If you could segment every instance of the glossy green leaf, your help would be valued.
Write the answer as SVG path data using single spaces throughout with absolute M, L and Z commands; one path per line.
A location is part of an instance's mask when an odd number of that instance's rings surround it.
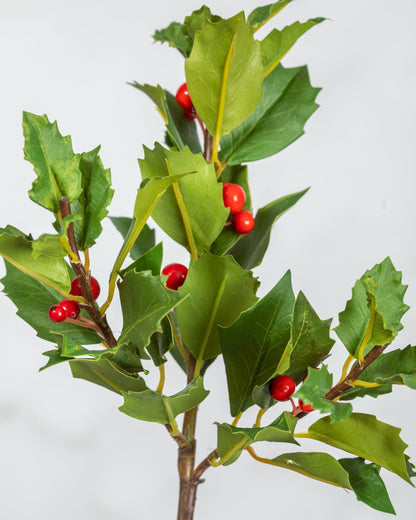
M 230 133 L 221 139 L 221 159 L 231 165 L 258 160 L 271 156 L 282 150 L 298 138 L 303 135 L 305 123 L 318 107 L 314 100 L 321 89 L 311 86 L 309 79 L 307 68 L 301 67 L 285 69 L 280 64 L 264 80 L 262 86 L 265 94 L 252 114 Z
M 151 271 L 152 275 L 156 276 L 160 275 L 163 258 L 163 243 L 161 242 L 149 250 L 131 264 L 126 268 L 120 271 L 120 275 L 123 279 L 128 271 L 134 270 L 138 272 L 145 271 Z
M 105 169 L 98 154 L 100 146 L 89 152 L 82 153 L 79 165 L 81 172 L 82 193 L 71 205 L 71 210 L 74 215 L 81 217 L 74 222 L 74 231 L 78 248 L 83 251 L 94 245 L 96 240 L 100 235 L 102 231 L 102 227 L 101 222 L 108 212 L 107 208 L 112 200 L 114 190 L 111 189 L 111 178 L 110 169 Z
M 286 6 L 294 0 L 280 0 L 276 2 L 264 6 L 258 7 L 251 12 L 247 18 L 247 22 L 249 26 L 252 31 L 256 31 L 268 21 L 282 10 Z
M 197 10 L 193 11 L 189 16 L 185 17 L 182 30 L 184 34 L 188 36 L 189 41 L 193 44 L 196 34 L 208 21 L 213 22 L 217 22 L 221 20 L 221 17 L 213 14 L 208 6 L 204 5 Z
M 291 470 L 313 479 L 346 489 L 351 489 L 348 473 L 337 460 L 327 453 L 315 452 L 296 452 L 294 453 L 286 453 L 274 458 L 271 462 L 278 466 Z
M 0 255 L 8 262 L 12 264 L 21 271 L 40 281 L 44 281 L 45 284 L 51 284 L 65 291 L 69 292 L 70 288 L 70 282 L 66 262 L 61 258 L 39 254 L 39 250 L 34 253 L 33 246 L 33 241 L 31 237 L 24 234 L 12 226 L 8 226 L 5 228 L 0 228 Z
M 290 327 L 295 299 L 289 270 L 270 292 L 250 308 L 241 314 L 235 322 L 227 328 L 219 327 L 219 336 L 226 369 L 231 415 L 235 416 L 249 407 L 253 404 L 252 393 L 255 387 L 268 382 L 275 374 L 278 369 L 279 363 L 290 339 Z
M 221 424 L 217 423 L 217 447 L 218 457 L 226 459 L 223 464 L 224 466 L 229 465 L 237 460 L 244 448 L 256 442 L 266 441 L 269 442 L 281 442 L 298 444 L 293 435 L 297 421 L 298 420 L 286 411 L 268 426 L 256 428 L 242 428 L 225 423 Z
M 189 351 L 197 358 L 205 360 L 216 356 L 221 352 L 217 325 L 227 327 L 244 311 L 256 302 L 256 292 L 258 285 L 251 272 L 245 271 L 239 266 L 231 256 L 223 257 L 217 257 L 206 252 L 196 261 L 192 261 L 184 284 L 180 289 L 190 296 L 177 308 L 177 318 L 182 337 Z
M 184 299 L 187 295 L 166 288 L 162 277 L 151 275 L 149 271 L 139 272 L 132 270 L 126 272 L 122 281 L 118 284 L 123 315 L 123 328 L 118 341 L 118 348 L 124 344 L 133 344 L 140 358 L 149 358 L 144 349 L 149 343 L 153 332 L 162 332 L 161 321 L 164 316 Z
M 163 29 L 155 31 L 153 37 L 155 41 L 162 43 L 168 43 L 170 46 L 178 49 L 184 57 L 188 57 L 191 51 L 192 47 L 187 38 L 182 31 L 183 24 L 176 22 L 172 22 L 169 26 Z
M 326 365 L 322 365 L 318 370 L 308 368 L 308 374 L 304 382 L 294 395 L 301 398 L 304 404 L 311 404 L 314 410 L 318 410 L 324 413 L 329 413 L 332 422 L 341 421 L 353 413 L 351 404 L 336 402 L 326 399 L 325 395 L 332 388 L 333 375 L 329 373 Z
M 391 342 L 402 328 L 401 319 L 403 314 L 410 308 L 402 302 L 407 286 L 401 284 L 402 273 L 395 269 L 389 257 L 384 260 L 366 272 L 356 283 L 352 291 L 352 298 L 347 303 L 345 310 L 339 314 L 339 325 L 334 329 L 350 353 L 356 357 L 370 327 L 369 333 L 368 348 L 374 345 L 380 345 Z
M 199 405 L 205 399 L 210 392 L 203 387 L 203 378 L 199 377 L 191 382 L 185 389 L 172 396 L 167 396 L 151 390 L 147 390 L 143 392 L 127 392 L 123 393 L 124 399 L 124 404 L 118 409 L 122 412 L 134 418 L 141 420 L 166 424 L 170 423 L 178 415 L 184 413 Z
M 155 229 L 150 228 L 146 223 L 143 228 L 130 251 L 130 257 L 134 260 L 138 259 L 155 246 Z M 109 217 L 111 221 L 124 239 L 126 237 L 133 222 L 133 219 L 129 217 Z
M 153 361 L 156 366 L 162 365 L 166 360 L 165 354 L 170 350 L 173 345 L 172 340 L 172 336 L 170 324 L 168 318 L 164 317 L 161 321 L 162 332 L 156 332 L 152 334 L 149 345 L 146 348 Z
M 374 509 L 387 513 L 396 514 L 390 499 L 385 485 L 380 476 L 380 467 L 372 463 L 366 464 L 362 458 L 345 458 L 338 461 L 348 473 L 351 486 L 358 500 L 363 502 Z
M 78 216 L 72 215 L 68 215 L 59 223 L 59 231 L 57 235 L 49 234 L 44 234 L 32 242 L 32 256 L 36 259 L 42 256 L 42 255 L 57 258 L 63 258 L 67 255 L 70 248 L 67 236 L 67 232 L 68 226 L 76 220 Z
M 404 452 L 407 446 L 399 436 L 401 429 L 377 420 L 376 416 L 360 413 L 354 413 L 342 422 L 331 423 L 329 416 L 320 419 L 309 427 L 308 432 L 310 437 L 368 460 L 396 474 L 411 484 L 407 470 Z
M 224 207 L 221 184 L 217 182 L 213 164 L 208 164 L 201 154 L 193 154 L 187 147 L 180 151 L 170 151 L 165 149 L 157 143 L 154 150 L 145 149 L 145 158 L 139 161 L 143 180 L 157 176 L 168 177 L 172 174 L 194 173 L 181 179 L 176 186 L 166 192 L 153 212 L 152 217 L 167 234 L 177 242 L 188 248 L 195 256 L 200 254 L 213 243 L 223 228 L 228 216 L 228 210 Z
M 37 177 L 29 193 L 30 197 L 33 201 L 56 214 L 59 210 L 59 201 L 61 197 L 68 197 L 70 201 L 77 199 L 81 193 L 82 189 L 81 179 L 82 175 L 79 166 L 80 156 L 74 154 L 70 136 L 62 136 L 59 132 L 56 122 L 50 123 L 46 115 L 38 116 L 24 111 L 23 116 L 23 128 L 25 140 L 24 155 L 26 160 L 32 163 Z
M 36 332 L 38 337 L 54 343 L 56 340 L 53 332 L 63 334 L 75 342 L 83 344 L 94 344 L 101 343 L 102 339 L 98 336 L 94 330 L 81 327 L 66 322 L 56 323 L 52 322 L 48 316 L 48 311 L 51 306 L 59 303 L 62 299 L 61 295 L 49 287 L 39 282 L 30 276 L 22 272 L 6 261 L 6 274 L 1 281 L 4 287 L 3 290 L 17 308 L 17 315 L 29 324 Z
M 298 22 L 298 21 L 282 29 L 283 30 L 273 29 L 261 42 L 261 50 L 263 62 L 265 70 L 265 76 L 268 76 L 277 66 L 283 58 L 301 36 L 307 32 L 311 28 L 325 20 L 324 18 L 315 18 L 302 23 Z
M 335 342 L 329 335 L 331 319 L 325 320 L 321 320 L 313 309 L 303 293 L 301 291 L 296 300 L 294 308 L 290 342 L 292 347 L 290 362 L 290 367 L 285 373 L 294 379 L 296 383 L 301 382 L 309 367 L 315 367 L 326 358 Z
M 185 71 L 188 89 L 196 110 L 204 122 L 210 134 L 217 139 L 222 135 L 226 134 L 247 118 L 256 107 L 262 96 L 263 63 L 261 57 L 259 42 L 255 40 L 244 19 L 244 13 L 240 13 L 232 18 L 214 23 L 206 23 L 196 34 L 191 56 L 185 60 Z
M 307 189 L 300 192 L 285 196 L 270 203 L 258 211 L 255 218 L 255 224 L 253 230 L 245 235 L 231 248 L 229 252 L 244 269 L 252 269 L 260 265 L 269 245 L 272 228 L 276 221 L 301 198 L 309 190 Z

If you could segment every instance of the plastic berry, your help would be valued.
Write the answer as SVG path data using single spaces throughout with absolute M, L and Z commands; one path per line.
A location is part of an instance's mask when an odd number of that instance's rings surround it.
M 170 289 L 177 290 L 181 286 L 182 286 L 185 281 L 188 271 L 187 267 L 181 264 L 177 263 L 172 263 L 164 267 L 161 273 L 162 275 L 166 275 L 168 277 L 166 281 L 166 287 Z
M 242 210 L 246 199 L 246 195 L 244 189 L 240 186 L 236 184 L 230 183 L 223 183 L 223 196 L 224 206 L 230 208 L 230 214 L 233 215 L 241 211 Z
M 183 83 L 178 89 L 176 95 L 176 99 L 178 104 L 183 108 L 190 111 L 193 107 L 193 103 L 190 96 L 186 83 Z
M 82 296 L 82 291 L 79 282 L 78 278 L 74 278 L 71 282 L 71 287 L 70 294 L 76 296 Z M 97 280 L 93 277 L 91 277 L 90 280 L 91 285 L 92 293 L 94 300 L 97 299 L 100 293 L 100 286 Z
M 300 398 L 298 402 L 300 409 L 301 407 L 302 411 L 309 413 L 310 412 L 314 411 L 314 410 L 311 404 L 303 404 L 302 400 Z
M 249 233 L 253 229 L 255 222 L 254 218 L 251 212 L 247 210 L 243 210 L 233 215 L 233 226 L 236 232 L 243 234 Z
M 64 308 L 59 305 L 54 305 L 52 306 L 51 306 L 48 312 L 48 315 L 51 321 L 56 322 L 60 322 L 64 321 L 67 317 L 66 313 L 64 309 Z
M 184 116 L 189 120 L 191 121 L 195 119 L 196 117 L 196 112 L 194 108 L 192 106 L 192 108 L 188 110 L 189 109 L 183 109 Z
M 66 314 L 66 317 L 69 318 L 73 319 L 77 319 L 80 313 L 80 305 L 76 301 L 68 299 L 65 299 L 59 303 L 59 306 L 63 308 Z
M 279 375 L 272 379 L 269 389 L 271 395 L 275 400 L 280 401 L 287 401 L 294 392 L 296 388 L 295 382 L 290 376 L 284 375 Z

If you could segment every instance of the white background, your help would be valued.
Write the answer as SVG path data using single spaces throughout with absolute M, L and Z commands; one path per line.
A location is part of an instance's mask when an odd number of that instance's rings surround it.
M 307 124 L 305 135 L 277 156 L 249 166 L 253 200 L 256 210 L 275 198 L 312 186 L 308 194 L 280 220 L 273 231 L 271 248 L 257 274 L 262 282 L 260 296 L 266 293 L 290 267 L 295 289 L 303 290 L 322 318 L 335 317 L 344 307 L 354 281 L 388 254 L 409 286 L 405 302 L 413 306 L 403 319 L 405 327 L 394 344 L 399 348 L 416 341 L 415 170 L 416 83 L 415 6 L 412 0 L 382 1 L 297 0 L 269 25 L 281 27 L 298 19 L 323 16 L 330 19 L 305 35 L 283 62 L 287 67 L 308 63 L 312 85 L 324 87 L 317 100 L 321 106 Z M 25 110 L 57 120 L 62 134 L 72 134 L 75 152 L 87 151 L 101 143 L 103 164 L 111 169 L 116 192 L 111 208 L 111 215 L 130 215 L 139 181 L 137 158 L 142 156 L 141 145 L 163 140 L 163 126 L 149 99 L 125 83 L 132 80 L 162 85 L 173 92 L 184 80 L 182 56 L 175 50 L 152 42 L 152 33 L 200 7 L 199 1 L 140 1 L 56 0 L 0 0 L 0 148 L 1 154 L 0 227 L 10 223 L 36 236 L 50 229 L 51 216 L 26 198 L 34 177 L 31 165 L 23 160 L 21 114 Z M 0 403 L 0 505 L 1 517 L 8 520 L 46 520 L 138 518 L 176 519 L 177 482 L 175 445 L 161 426 L 138 422 L 116 411 L 121 402 L 117 395 L 83 381 L 73 380 L 66 365 L 40 373 L 36 371 L 45 361 L 41 354 L 51 346 L 34 336 L 32 329 L 15 316 L 15 307 L 2 295 L 0 299 L 1 326 Z M 257 463 L 245 455 L 231 467 L 207 470 L 205 483 L 199 487 L 196 519 L 224 518 L 231 513 L 244 520 L 265 515 L 333 519 L 361 518 L 380 519 L 386 516 L 356 501 L 354 495 L 284 470 Z M 414 396 L 409 389 L 399 387 L 392 396 L 356 401 L 356 409 L 376 414 L 379 419 L 403 428 L 402 438 L 411 445 L 407 452 L 416 459 L 416 430 Z M 216 361 L 205 381 L 212 394 L 200 409 L 198 460 L 216 446 L 215 421 L 230 421 L 222 360 Z M 121 240 L 108 221 L 98 245 L 92 250 L 93 274 L 104 283 Z M 415 491 L 393 474 L 382 472 L 400 520 L 414 519 Z M 243 8 L 248 13 L 259 4 L 253 0 L 229 2 L 211 1 L 212 10 L 227 18 Z M 165 246 L 165 263 L 188 260 L 185 251 L 170 243 Z M 172 393 L 184 386 L 179 369 L 168 372 L 167 391 Z M 331 363 L 337 377 L 346 351 L 337 343 Z M 292 446 L 265 446 L 257 451 L 270 455 L 292 450 Z M 109 320 L 116 332 L 122 327 L 120 313 L 112 309 Z M 306 450 L 326 449 L 315 442 L 304 442 Z M 264 420 L 271 420 L 278 411 L 274 409 Z M 253 420 L 249 411 L 245 424 Z

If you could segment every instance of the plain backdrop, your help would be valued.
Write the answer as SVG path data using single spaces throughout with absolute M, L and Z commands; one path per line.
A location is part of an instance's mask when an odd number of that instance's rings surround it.
M 416 343 L 416 260 L 415 235 L 416 40 L 414 26 L 416 7 L 412 0 L 389 1 L 385 0 L 296 0 L 270 23 L 267 30 L 320 15 L 329 19 L 306 34 L 282 62 L 287 66 L 308 64 L 312 85 L 324 88 L 318 97 L 320 107 L 307 123 L 305 135 L 276 156 L 248 166 L 255 210 L 278 197 L 312 186 L 307 195 L 276 223 L 264 263 L 254 271 L 262 283 L 259 294 L 264 295 L 290 267 L 296 291 L 303 290 L 321 318 L 336 318 L 351 295 L 351 287 L 363 272 L 389 255 L 409 286 L 405 301 L 412 306 L 402 321 L 405 327 L 394 343 L 397 348 Z M 153 31 L 183 18 L 201 5 L 199 1 L 57 0 L 0 0 L 0 227 L 10 223 L 35 236 L 50 230 L 51 215 L 26 197 L 34 177 L 31 165 L 23 160 L 21 118 L 23 109 L 58 121 L 61 134 L 72 134 L 74 150 L 81 153 L 101 144 L 104 166 L 111 167 L 115 196 L 109 212 L 113 215 L 130 215 L 139 181 L 137 158 L 142 157 L 142 145 L 153 146 L 154 141 L 163 141 L 163 125 L 150 100 L 127 84 L 128 80 L 162 85 L 173 92 L 184 80 L 183 59 L 176 50 L 152 42 Z M 122 400 L 115 394 L 70 376 L 69 367 L 61 365 L 39 374 L 37 369 L 46 362 L 41 353 L 52 348 L 15 315 L 14 305 L 0 294 L 1 331 L 0 400 L 0 516 L 6 520 L 110 520 L 123 518 L 176 519 L 177 487 L 176 446 L 160 425 L 138 422 L 116 411 Z M 378 520 L 386 516 L 356 501 L 354 495 L 294 473 L 255 462 L 246 455 L 230 467 L 207 470 L 205 483 L 199 487 L 196 519 L 203 520 L 233 516 L 243 519 L 269 517 L 336 519 L 362 518 Z M 230 421 L 223 363 L 219 358 L 205 377 L 211 395 L 201 407 L 198 422 L 198 460 L 206 456 L 216 445 L 215 421 Z M 414 393 L 400 386 L 390 396 L 356 401 L 356 410 L 376 414 L 379 419 L 403 428 L 401 436 L 410 446 L 407 452 L 416 459 L 416 432 Z M 94 275 L 104 284 L 122 240 L 107 219 L 101 239 L 91 252 Z M 414 519 L 415 490 L 392 473 L 381 471 L 400 520 Z M 248 13 L 258 5 L 254 0 L 235 2 L 212 0 L 211 9 L 226 18 L 243 9 Z M 188 262 L 187 252 L 167 239 L 164 262 Z M 170 362 L 166 392 L 173 393 L 185 386 L 181 372 Z M 338 377 L 346 351 L 337 341 L 329 365 Z M 269 456 L 293 449 L 290 445 L 264 445 L 257 450 Z M 123 326 L 116 303 L 108 318 L 116 333 Z M 303 443 L 306 450 L 326 450 L 325 446 L 312 441 Z M 249 411 L 244 423 L 249 426 L 254 414 Z M 275 409 L 264 420 L 271 420 L 279 410 Z

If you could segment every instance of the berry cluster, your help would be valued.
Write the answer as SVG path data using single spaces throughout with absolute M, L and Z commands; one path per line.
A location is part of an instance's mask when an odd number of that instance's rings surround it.
M 48 312 L 48 317 L 54 322 L 62 322 L 69 318 L 74 320 L 79 317 L 81 309 L 79 303 L 70 299 L 64 299 L 56 305 L 51 306 Z M 74 296 L 82 296 L 82 291 L 78 279 L 74 278 L 71 282 L 71 287 L 70 294 Z M 97 299 L 100 293 L 100 287 L 98 281 L 92 276 L 90 280 L 92 293 L 94 300 Z

